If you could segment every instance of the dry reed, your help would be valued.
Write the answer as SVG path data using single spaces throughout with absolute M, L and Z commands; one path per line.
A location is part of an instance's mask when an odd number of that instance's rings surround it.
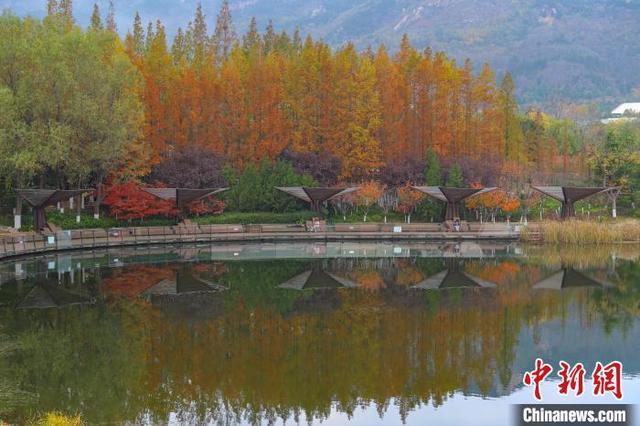
M 557 221 L 548 221 L 535 224 L 525 227 L 521 235 L 523 241 L 535 241 L 539 240 L 539 235 L 544 243 L 577 244 L 604 244 L 630 242 L 640 242 L 640 221 L 631 219 L 625 219 L 614 222 L 601 222 L 577 220 Z

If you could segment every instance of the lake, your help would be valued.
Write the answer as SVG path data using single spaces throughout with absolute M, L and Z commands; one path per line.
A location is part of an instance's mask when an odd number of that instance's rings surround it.
M 585 364 L 588 376 L 596 362 L 623 362 L 623 403 L 640 403 L 640 246 L 569 248 L 501 243 L 439 242 L 398 244 L 393 243 L 301 243 L 158 246 L 67 253 L 0 263 L 0 419 L 20 423 L 38 413 L 54 411 L 80 415 L 89 423 L 254 423 L 392 424 L 456 424 L 509 425 L 512 404 L 534 402 L 533 389 L 522 385 L 523 373 L 532 369 L 537 356 L 557 369 L 559 360 Z M 577 398 L 558 395 L 556 370 L 542 386 L 543 402 L 570 403 Z M 589 380 L 580 402 L 615 403 L 613 396 L 592 397 Z

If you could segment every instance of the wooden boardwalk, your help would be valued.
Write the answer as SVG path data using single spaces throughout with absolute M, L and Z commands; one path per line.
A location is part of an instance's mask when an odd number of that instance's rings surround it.
M 307 232 L 302 225 L 200 225 L 165 227 L 151 227 L 96 229 L 63 231 L 52 234 L 18 234 L 0 239 L 0 259 L 67 250 L 75 250 L 138 245 L 196 243 L 235 242 L 357 241 L 459 241 L 492 240 L 514 241 L 520 238 L 520 230 L 517 225 L 497 224 L 486 224 L 465 232 L 442 232 L 436 224 L 399 225 L 401 229 L 385 224 L 349 224 L 329 227 L 325 232 Z

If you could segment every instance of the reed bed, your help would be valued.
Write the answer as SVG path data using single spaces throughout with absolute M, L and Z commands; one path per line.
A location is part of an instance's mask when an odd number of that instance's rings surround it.
M 626 219 L 613 222 L 601 222 L 577 220 L 557 221 L 548 221 L 530 225 L 523 230 L 522 237 L 522 241 L 539 241 L 539 235 L 544 243 L 575 244 L 599 244 L 622 243 L 640 243 L 640 221 L 632 219 Z

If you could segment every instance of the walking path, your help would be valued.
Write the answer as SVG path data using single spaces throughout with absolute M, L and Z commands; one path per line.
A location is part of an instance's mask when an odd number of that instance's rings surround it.
M 204 242 L 268 242 L 291 241 L 352 241 L 365 240 L 388 241 L 477 240 L 518 240 L 520 235 L 520 226 L 516 224 L 501 224 L 472 224 L 470 231 L 460 232 L 442 232 L 438 224 L 349 224 L 330 226 L 320 232 L 309 232 L 301 225 L 181 225 L 170 227 L 144 227 L 61 231 L 54 234 L 17 234 L 7 237 L 0 237 L 0 259 L 56 251 L 101 248 L 105 247 Z

